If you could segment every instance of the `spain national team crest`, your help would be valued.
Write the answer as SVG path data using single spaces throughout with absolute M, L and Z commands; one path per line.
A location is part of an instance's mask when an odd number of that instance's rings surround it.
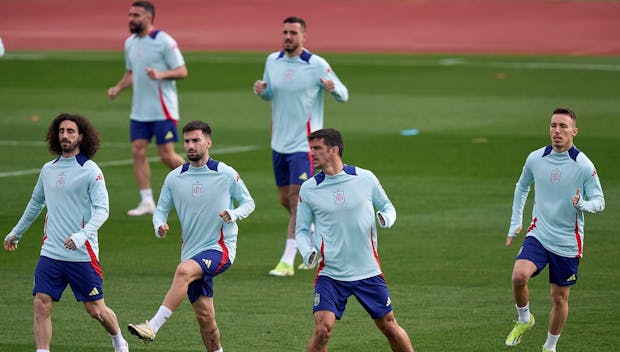
M 334 200 L 336 204 L 341 205 L 345 203 L 345 195 L 343 190 L 337 189 L 336 190 L 334 193 Z
M 289 81 L 293 79 L 294 78 L 294 74 L 292 70 L 290 70 L 290 69 L 286 71 L 284 75 L 284 79 L 287 81 Z
M 561 173 L 558 169 L 553 169 L 551 173 L 551 182 L 555 184 L 556 184 L 560 183 Z
M 192 195 L 194 198 L 198 198 L 203 196 L 204 192 L 204 185 L 197 181 L 192 184 Z
M 65 172 L 61 172 L 57 177 L 57 181 L 56 183 L 58 188 L 63 187 L 66 182 L 66 177 L 64 173 Z
M 314 305 L 315 307 L 319 305 L 320 301 L 320 294 L 316 292 L 315 291 L 314 301 Z

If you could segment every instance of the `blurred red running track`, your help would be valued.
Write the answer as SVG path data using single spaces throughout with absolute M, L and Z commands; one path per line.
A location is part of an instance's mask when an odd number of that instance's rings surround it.
M 272 51 L 280 49 L 280 32 L 282 18 L 293 15 L 303 17 L 308 21 L 308 49 L 319 52 L 394 52 L 421 53 L 534 54 L 603 55 L 620 55 L 620 2 L 538 1 L 504 0 L 316 0 L 305 2 L 282 2 L 278 0 L 154 0 L 156 7 L 156 25 L 176 38 L 182 50 Z M 122 50 L 127 31 L 127 13 L 132 0 L 87 0 L 79 2 L 71 0 L 1 0 L 0 5 L 0 34 L 8 50 Z

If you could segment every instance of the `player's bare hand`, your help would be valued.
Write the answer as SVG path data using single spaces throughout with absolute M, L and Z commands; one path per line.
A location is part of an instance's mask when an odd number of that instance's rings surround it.
M 161 80 L 163 77 L 161 72 L 160 71 L 149 67 L 150 68 L 146 68 L 145 70 L 149 78 L 153 80 Z
M 114 86 L 114 87 L 109 88 L 107 93 L 110 99 L 112 100 L 116 98 L 120 92 L 121 90 L 118 86 Z
M 158 234 L 161 239 L 165 238 L 169 230 L 169 225 L 167 224 L 162 224 L 158 229 Z
M 229 213 L 225 210 L 224 210 L 220 212 L 219 215 L 226 223 L 231 223 L 232 221 L 232 219 Z
M 16 235 L 13 235 L 10 237 L 5 241 L 4 240 L 3 246 L 6 251 L 12 252 L 16 250 L 18 246 L 17 243 L 16 239 Z
M 379 221 L 381 226 L 383 227 L 387 224 L 386 223 L 385 219 L 382 214 L 378 212 L 377 215 L 377 217 Z
M 308 260 L 309 263 L 306 264 L 311 265 L 314 263 L 316 256 L 316 252 L 313 252 L 310 256 Z
M 267 82 L 262 80 L 258 80 L 254 83 L 253 88 L 253 90 L 255 94 L 262 94 L 267 87 Z
M 575 196 L 572 199 L 572 203 L 574 207 L 578 204 L 581 198 L 580 195 L 580 189 L 577 189 L 576 192 Z
M 335 88 L 335 85 L 333 81 L 328 79 L 320 78 L 320 80 L 326 90 L 330 92 L 333 92 Z
M 506 241 L 506 245 L 507 247 L 511 246 L 512 242 L 514 237 L 521 232 L 522 228 L 522 226 L 519 226 L 515 231 L 515 236 L 507 236 Z
M 76 250 L 77 247 L 76 246 L 71 237 L 67 237 L 69 238 L 65 239 L 64 244 L 65 248 L 71 250 Z

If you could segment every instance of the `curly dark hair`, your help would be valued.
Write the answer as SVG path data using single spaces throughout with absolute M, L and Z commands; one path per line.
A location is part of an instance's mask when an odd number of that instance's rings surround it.
M 68 120 L 75 122 L 78 128 L 78 133 L 82 135 L 82 139 L 79 145 L 80 153 L 91 159 L 96 153 L 100 146 L 100 138 L 97 131 L 89 120 L 79 114 L 61 113 L 53 120 L 48 129 L 46 137 L 46 141 L 48 142 L 48 148 L 51 153 L 57 155 L 62 155 L 62 150 L 58 133 L 61 122 Z

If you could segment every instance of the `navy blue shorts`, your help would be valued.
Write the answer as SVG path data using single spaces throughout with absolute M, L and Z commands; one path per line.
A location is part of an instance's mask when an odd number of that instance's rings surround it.
M 532 276 L 537 276 L 549 263 L 549 282 L 561 286 L 568 286 L 573 285 L 577 282 L 578 272 L 579 258 L 573 258 L 560 256 L 551 252 L 544 248 L 534 236 L 527 236 L 523 242 L 516 259 L 526 259 L 536 264 L 537 270 Z
M 328 311 L 333 312 L 339 321 L 346 307 L 348 297 L 354 295 L 358 301 L 369 314 L 372 319 L 378 319 L 383 317 L 387 314 L 392 311 L 392 305 L 385 279 L 380 275 L 361 280 L 348 282 L 335 280 L 323 275 L 319 275 L 315 284 L 315 288 L 313 309 L 313 313 L 319 311 Z
M 310 154 L 306 152 L 300 152 L 289 154 L 283 154 L 272 150 L 272 161 L 276 184 L 278 187 L 291 185 L 292 184 L 301 184 L 306 180 L 314 175 L 314 170 L 310 156 Z
M 155 136 L 156 144 L 159 145 L 178 141 L 178 137 L 176 120 L 170 120 L 147 122 L 143 122 L 132 120 L 130 120 L 130 137 L 131 141 L 138 139 L 148 140 L 150 142 L 153 136 Z
M 32 294 L 43 293 L 47 294 L 55 301 L 59 301 L 68 284 L 71 288 L 77 301 L 81 302 L 90 301 L 95 301 L 103 298 L 103 290 L 102 286 L 103 282 L 101 270 L 98 262 L 73 262 L 56 260 L 44 256 L 40 256 L 34 275 L 34 285 Z
M 190 258 L 199 264 L 203 271 L 203 278 L 192 282 L 189 284 L 187 294 L 189 299 L 192 304 L 201 296 L 213 297 L 213 278 L 227 270 L 231 265 L 228 255 L 222 252 L 215 250 L 206 250 Z

